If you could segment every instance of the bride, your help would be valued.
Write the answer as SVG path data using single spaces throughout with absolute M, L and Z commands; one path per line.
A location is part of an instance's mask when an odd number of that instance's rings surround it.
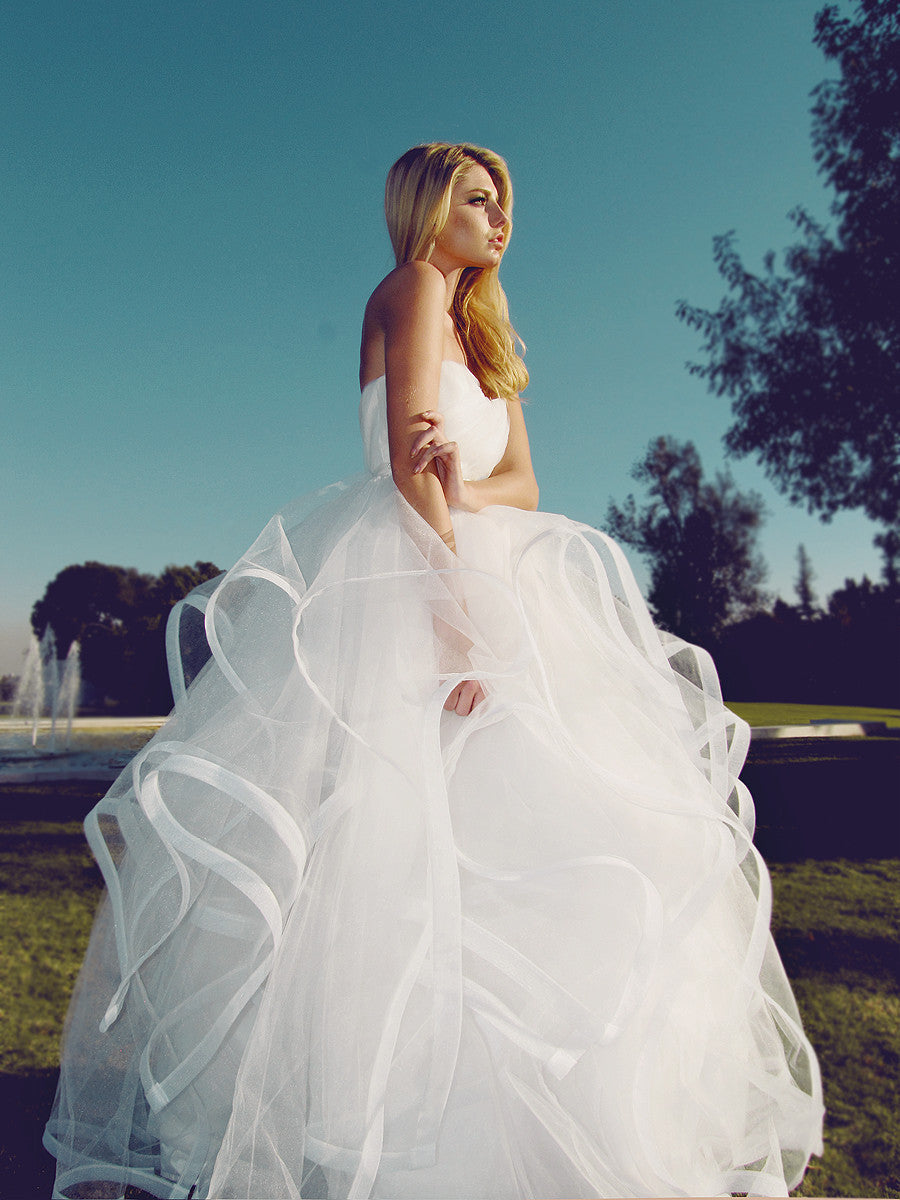
M 169 621 L 175 711 L 88 818 L 85 829 L 108 883 L 67 1021 L 59 1090 L 44 1142 L 59 1161 L 55 1196 L 123 1196 L 129 1185 L 157 1197 L 306 1197 L 435 1200 L 788 1193 L 822 1145 L 819 1071 L 768 929 L 772 897 L 766 868 L 752 843 L 753 806 L 738 776 L 748 745 L 747 727 L 723 706 L 714 669 L 705 653 L 655 629 L 619 548 L 597 530 L 540 511 L 519 395 L 527 382 L 497 274 L 511 234 L 512 187 L 504 160 L 478 146 L 433 144 L 412 148 L 390 169 L 385 208 L 398 265 L 372 293 L 363 322 L 360 374 L 366 473 L 282 510 L 229 572 L 191 595 Z

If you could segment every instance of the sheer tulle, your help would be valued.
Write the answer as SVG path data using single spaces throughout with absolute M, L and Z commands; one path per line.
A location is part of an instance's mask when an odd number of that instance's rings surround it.
M 230 573 L 191 596 L 169 627 L 177 703 L 171 718 L 87 820 L 88 835 L 109 883 L 68 1021 L 61 1085 L 45 1141 L 60 1161 L 56 1195 L 85 1194 L 86 1183 L 135 1184 L 158 1196 L 398 1198 L 786 1194 L 822 1144 L 819 1071 L 768 930 L 771 888 L 752 841 L 752 804 L 737 776 L 748 746 L 747 728 L 723 706 L 708 656 L 654 629 L 620 550 L 601 533 L 560 516 L 498 507 L 455 516 L 457 559 L 398 495 L 385 463 L 383 380 L 363 392 L 362 417 L 369 474 L 278 514 Z M 505 406 L 486 400 L 463 367 L 444 368 L 441 402 L 473 476 L 488 474 L 506 444 Z M 489 698 L 467 719 L 443 711 L 443 700 L 458 680 L 483 679 Z

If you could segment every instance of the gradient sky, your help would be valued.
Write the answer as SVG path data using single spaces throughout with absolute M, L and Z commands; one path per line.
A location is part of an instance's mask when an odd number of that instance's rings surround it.
M 544 508 L 601 525 L 609 501 L 634 489 L 628 472 L 651 438 L 664 433 L 695 440 L 708 474 L 721 469 L 729 408 L 688 375 L 684 363 L 698 353 L 697 337 L 673 316 L 678 298 L 714 308 L 725 290 L 712 264 L 712 237 L 733 227 L 750 268 L 794 238 L 786 213 L 800 202 L 825 219 L 830 201 L 815 173 L 809 143 L 811 88 L 834 69 L 811 43 L 816 0 L 464 0 L 441 7 L 404 0 L 322 4 L 296 0 L 5 0 L 0 9 L 0 82 L 3 219 L 0 229 L 0 376 L 2 460 L 0 671 L 18 670 L 31 606 L 63 566 L 92 559 L 158 572 L 167 564 L 206 559 L 228 567 L 283 502 L 362 468 L 356 412 L 359 324 L 367 295 L 393 264 L 382 216 L 383 177 L 392 161 L 410 145 L 429 140 L 466 140 L 490 146 L 508 158 L 516 187 L 515 233 L 501 273 L 531 374 L 527 419 Z M 762 492 L 770 514 L 761 541 L 772 591 L 791 599 L 798 542 L 807 545 L 821 597 L 849 576 L 880 572 L 871 524 L 853 513 L 825 525 L 781 499 L 753 461 L 732 464 L 740 486 Z

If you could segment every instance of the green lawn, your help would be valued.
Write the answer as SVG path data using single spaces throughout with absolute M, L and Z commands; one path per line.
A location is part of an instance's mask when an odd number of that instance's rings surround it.
M 900 860 L 852 862 L 838 861 L 772 865 L 774 907 L 773 930 L 794 988 L 808 1034 L 820 1057 L 827 1110 L 824 1157 L 812 1164 L 797 1194 L 811 1196 L 900 1197 L 900 912 Z
M 728 707 L 753 726 L 765 726 L 807 724 L 817 720 L 850 721 L 882 721 L 891 726 L 900 726 L 900 709 L 771 702 L 742 702 L 728 700 Z
M 821 1058 L 828 1112 L 825 1157 L 814 1161 L 798 1194 L 808 1196 L 900 1197 L 900 1011 L 898 943 L 900 939 L 900 860 L 855 862 L 839 861 L 780 864 L 772 868 L 775 903 L 773 928 L 794 987 L 807 1031 Z M 0 1072 L 22 1077 L 55 1067 L 62 1019 L 86 943 L 101 884 L 77 822 L 0 821 Z
M 61 1023 L 87 943 L 96 904 L 101 893 L 101 878 L 85 841 L 81 823 L 37 822 L 0 822 L 0 1068 L 4 1073 L 24 1073 L 57 1066 Z

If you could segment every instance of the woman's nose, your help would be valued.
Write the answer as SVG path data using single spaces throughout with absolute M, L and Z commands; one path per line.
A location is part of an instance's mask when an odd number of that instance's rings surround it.
M 489 217 L 492 227 L 503 228 L 508 222 L 508 217 L 499 205 L 493 202 Z

